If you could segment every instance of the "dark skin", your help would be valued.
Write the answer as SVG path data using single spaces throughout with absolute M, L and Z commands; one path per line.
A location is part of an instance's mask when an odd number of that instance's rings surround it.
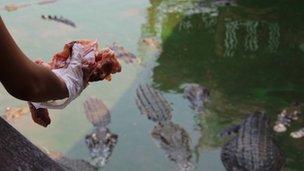
M 11 36 L 2 20 L 0 16 L 0 70 L 1 68 L 0 76 L 0 80 L 3 85 L 8 92 L 13 96 L 21 100 L 36 102 L 46 101 L 51 100 L 62 99 L 68 97 L 68 91 L 64 82 L 60 79 L 50 70 L 31 61 L 21 50 L 17 45 Z
M 46 68 L 31 61 L 21 50 L 16 44 L 11 36 L 2 20 L 0 16 L 0 70 L 1 68 L 0 76 L 0 80 L 3 85 L 8 92 L 13 96 L 21 100 L 37 102 L 52 100 L 61 99 L 68 97 L 68 91 L 66 86 L 64 82 L 55 75 L 51 70 Z M 50 119 L 47 112 L 32 112 L 32 117 L 35 122 L 45 127 L 50 123 Z M 44 115 L 39 115 L 39 113 L 44 113 Z

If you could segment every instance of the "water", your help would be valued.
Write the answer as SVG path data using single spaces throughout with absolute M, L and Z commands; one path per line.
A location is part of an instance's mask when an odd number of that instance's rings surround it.
M 32 122 L 29 115 L 16 119 L 12 124 L 35 144 L 53 151 L 60 151 L 71 158 L 89 159 L 89 152 L 85 144 L 85 135 L 90 133 L 93 127 L 84 115 L 83 103 L 90 95 L 99 98 L 109 107 L 112 117 L 112 123 L 107 127 L 118 136 L 118 142 L 108 162 L 102 170 L 179 170 L 177 163 L 170 161 L 150 134 L 155 124 L 140 113 L 135 103 L 135 92 L 139 84 L 148 83 L 163 92 L 165 98 L 172 104 L 173 110 L 172 123 L 177 124 L 189 134 L 192 162 L 196 170 L 225 170 L 220 160 L 221 147 L 225 141 L 217 137 L 218 133 L 227 126 L 238 123 L 250 112 L 256 110 L 264 110 L 275 121 L 276 115 L 293 101 L 302 101 L 304 94 L 304 78 L 302 72 L 304 68 L 304 22 L 303 2 L 299 0 L 291 1 L 264 1 L 260 0 L 250 1 L 244 0 L 228 6 L 224 3 L 195 1 L 169 0 L 146 1 L 138 0 L 127 1 L 119 0 L 76 0 L 70 1 L 62 0 L 55 3 L 39 6 L 34 0 L 28 1 L 23 0 L 15 1 L 1 0 L 0 7 L 8 3 L 33 3 L 33 5 L 12 12 L 0 11 L 3 19 L 18 44 L 31 59 L 41 58 L 47 60 L 55 52 L 61 49 L 63 44 L 70 40 L 82 38 L 99 39 L 102 47 L 115 41 L 139 57 L 141 64 L 127 64 L 122 62 L 123 71 L 113 77 L 111 82 L 94 83 L 87 88 L 78 99 L 65 109 L 51 111 L 52 124 L 47 128 L 39 127 Z M 275 139 L 287 158 L 285 170 L 304 170 L 303 139 L 297 140 L 290 138 L 289 133 L 298 129 L 304 124 L 299 120 L 285 133 L 276 135 Z M 196 113 L 190 108 L 190 104 L 183 96 L 183 88 L 186 83 L 199 83 L 210 90 L 210 101 L 206 104 L 204 113 Z M 41 14 L 57 14 L 70 19 L 76 23 L 77 29 L 58 23 L 45 21 L 40 18 Z M 13 98 L 1 87 L 0 108 L 4 110 L 6 106 L 22 106 L 26 103 Z M 203 126 L 201 130 L 197 129 L 198 124 Z

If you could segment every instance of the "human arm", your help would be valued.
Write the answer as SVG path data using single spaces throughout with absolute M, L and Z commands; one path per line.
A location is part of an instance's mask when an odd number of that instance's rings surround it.
M 38 102 L 58 99 L 62 99 L 68 97 L 68 91 L 66 86 L 64 82 L 59 78 L 50 70 L 31 61 L 21 50 L 17 45 L 11 36 L 2 20 L 1 16 L 0 18 L 0 80 L 3 85 L 8 92 L 13 96 L 19 99 L 29 101 Z

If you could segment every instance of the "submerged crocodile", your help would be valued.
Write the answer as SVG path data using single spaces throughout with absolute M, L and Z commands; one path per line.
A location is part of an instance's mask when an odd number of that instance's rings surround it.
M 190 83 L 192 84 L 187 84 L 185 88 L 184 89 L 184 93 L 183 97 L 187 99 L 190 103 L 190 107 L 196 112 L 201 113 L 204 109 L 204 104 L 208 101 L 210 94 L 209 90 L 206 88 L 200 85 L 195 83 Z
M 197 130 L 202 130 L 203 127 L 201 121 L 201 117 L 205 115 L 206 113 L 205 107 L 206 103 L 207 102 L 208 102 L 210 97 L 210 93 L 208 89 L 196 83 L 189 83 L 191 84 L 186 84 L 184 90 L 183 97 L 189 101 L 190 103 L 190 108 L 195 112 L 194 117 L 195 125 L 194 123 L 194 128 Z
M 42 5 L 54 3 L 58 1 L 59 0 L 42 0 L 38 2 L 38 5 Z
M 107 128 L 103 127 L 101 128 L 96 128 L 92 133 L 87 135 L 85 139 L 85 142 L 90 152 L 91 160 L 90 158 L 90 163 L 94 166 L 98 167 L 99 168 L 105 166 L 105 165 L 108 161 L 117 143 L 118 139 L 118 135 L 116 134 L 111 133 L 111 131 Z
M 85 142 L 90 152 L 91 160 L 90 158 L 90 163 L 94 166 L 99 168 L 104 166 L 106 164 L 110 157 L 117 143 L 118 139 L 118 135 L 115 134 L 111 132 L 109 128 L 107 128 L 111 121 L 111 116 L 109 111 L 105 104 L 100 99 L 94 98 L 90 98 L 86 100 L 84 104 L 85 112 L 87 119 L 91 122 L 94 127 L 94 129 L 90 134 L 86 135 L 85 140 Z
M 162 150 L 164 150 L 165 154 L 166 154 L 167 158 L 174 162 L 179 166 L 181 170 L 185 171 L 192 170 L 194 167 L 192 163 L 191 162 L 192 155 L 190 147 L 190 137 L 186 131 L 186 130 L 179 126 L 179 125 L 172 122 L 170 122 L 164 125 L 157 124 L 153 129 L 151 133 L 152 137 L 158 142 Z
M 172 108 L 168 101 L 166 100 L 160 92 L 149 85 L 141 85 L 137 88 L 136 93 L 136 103 L 138 107 L 142 114 L 147 115 L 148 119 L 154 121 L 152 122 L 160 123 L 164 123 L 170 121 L 172 117 Z
M 41 18 L 45 20 L 50 20 L 62 23 L 64 24 L 75 28 L 76 26 L 76 24 L 72 21 L 68 19 L 61 16 L 59 17 L 55 15 L 54 16 L 50 15 L 46 16 L 47 15 L 41 15 Z
M 176 163 L 182 171 L 192 170 L 194 167 L 191 161 L 192 155 L 190 147 L 190 137 L 186 130 L 171 121 L 172 117 L 172 108 L 168 101 L 166 100 L 160 92 L 149 85 L 142 85 L 137 88 L 137 92 L 136 103 L 141 113 L 146 115 L 149 120 L 155 121 L 155 126 L 151 132 L 151 136 L 158 142 L 160 147 L 165 153 L 168 159 Z
M 109 111 L 105 104 L 104 104 L 102 100 L 95 98 L 90 97 L 84 102 L 84 106 L 85 112 L 87 119 L 91 122 L 94 127 L 106 127 L 111 121 L 111 116 Z
M 281 170 L 284 164 L 284 159 L 283 155 L 280 150 L 274 142 L 272 138 L 272 134 L 268 119 L 264 113 L 256 112 L 248 117 L 238 126 L 233 130 L 238 132 L 237 136 L 225 144 L 222 149 L 221 156 L 222 161 L 225 167 L 229 171 L 277 171 Z
M 128 64 L 133 63 L 139 63 L 138 58 L 132 53 L 127 51 L 124 47 L 117 44 L 118 43 L 114 43 L 108 47 L 113 50 L 115 53 L 118 59 L 120 59 L 124 61 Z

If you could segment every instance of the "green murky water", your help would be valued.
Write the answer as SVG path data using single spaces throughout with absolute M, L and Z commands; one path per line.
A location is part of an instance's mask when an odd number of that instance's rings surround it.
M 89 152 L 84 142 L 84 136 L 94 129 L 85 117 L 82 104 L 87 97 L 94 96 L 102 99 L 112 113 L 112 122 L 109 127 L 113 133 L 119 134 L 118 142 L 109 161 L 102 170 L 179 170 L 178 165 L 166 158 L 164 151 L 159 148 L 150 134 L 154 124 L 139 112 L 134 101 L 136 88 L 139 84 L 150 83 L 164 94 L 167 100 L 173 104 L 173 122 L 187 131 L 191 138 L 190 146 L 192 154 L 192 160 L 195 170 L 224 170 L 220 157 L 221 146 L 225 142 L 217 137 L 220 130 L 233 123 L 239 123 L 246 113 L 257 110 L 264 110 L 274 121 L 277 113 L 294 101 L 304 101 L 304 79 L 303 75 L 304 65 L 304 4 L 301 0 L 254 1 L 244 0 L 231 5 L 211 1 L 161 0 L 146 1 L 138 0 L 127 1 L 119 0 L 75 0 L 71 1 L 61 0 L 56 3 L 40 6 L 34 1 L 13 1 L 17 3 L 32 3 L 31 6 L 12 12 L 0 11 L 1 15 L 18 44 L 31 59 L 41 58 L 47 60 L 52 54 L 60 49 L 66 41 L 82 38 L 99 39 L 102 46 L 117 42 L 140 58 L 141 64 L 127 64 L 122 62 L 123 72 L 114 76 L 111 82 L 94 83 L 87 88 L 79 98 L 64 110 L 51 110 L 52 125 L 45 129 L 34 124 L 29 115 L 16 120 L 12 124 L 37 145 L 55 151 L 61 151 L 71 158 L 89 159 Z M 276 135 L 276 139 L 286 158 L 286 170 L 304 170 L 304 141 L 292 139 L 288 134 L 302 127 L 304 122 L 298 121 L 285 133 Z M 183 85 L 187 83 L 199 83 L 210 90 L 211 96 L 204 113 L 197 114 L 189 108 L 189 102 L 183 98 Z M 76 29 L 58 23 L 45 21 L 40 18 L 40 14 L 57 14 L 73 20 L 78 25 Z M 0 106 L 3 110 L 7 106 L 21 106 L 26 104 L 11 97 L 1 87 Z M 13 2 L 6 0 L 1 0 L 0 7 Z M 151 39 L 156 40 L 148 46 L 143 40 Z M 202 130 L 195 129 L 197 124 L 202 125 Z

